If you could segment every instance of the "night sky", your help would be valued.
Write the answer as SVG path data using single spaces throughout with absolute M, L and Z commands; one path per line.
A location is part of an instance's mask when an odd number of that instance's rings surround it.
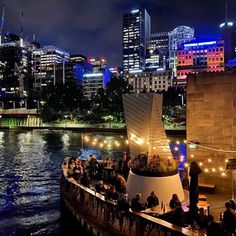
M 184 24 L 195 28 L 195 35 L 199 38 L 204 39 L 219 38 L 219 31 L 218 26 L 225 18 L 225 0 L 142 0 L 138 1 L 124 0 L 0 0 L 1 9 L 4 3 L 6 4 L 6 15 L 4 31 L 10 30 L 15 33 L 19 33 L 21 11 L 24 10 L 24 36 L 28 36 L 30 41 L 32 38 L 32 34 L 35 33 L 39 42 L 45 45 L 49 44 L 54 45 L 71 53 L 81 53 L 87 56 L 103 56 L 108 59 L 108 64 L 112 66 L 120 66 L 122 53 L 121 47 L 122 29 L 122 15 L 127 12 L 133 9 L 142 7 L 146 8 L 150 15 L 152 20 L 152 32 L 169 31 L 179 25 Z M 228 11 L 229 19 L 236 21 L 236 0 L 229 0 L 229 9 Z

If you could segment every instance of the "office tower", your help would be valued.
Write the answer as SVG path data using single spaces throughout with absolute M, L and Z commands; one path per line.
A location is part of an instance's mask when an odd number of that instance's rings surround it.
M 177 84 L 181 83 L 186 84 L 187 74 L 192 73 L 209 72 L 224 71 L 224 40 L 219 40 L 217 41 L 194 42 L 182 44 L 178 46 L 178 51 L 177 58 L 178 62 L 177 71 Z
M 224 22 L 219 25 L 221 32 L 221 38 L 224 40 L 225 44 L 224 51 L 225 49 L 225 61 L 226 63 L 231 59 L 236 57 L 236 29 L 235 24 L 231 21 L 228 20 L 227 7 L 227 2 L 226 5 L 226 17 L 225 22 Z
M 27 100 L 32 86 L 31 56 L 31 52 L 26 48 L 20 46 L 19 37 L 16 35 L 11 34 L 10 37 L 5 38 L 5 42 L 1 42 L 0 49 L 0 95 L 1 107 L 6 108 L 12 108 L 27 107 Z
M 153 33 L 151 34 L 150 43 L 147 51 L 146 60 L 146 66 L 145 66 L 147 71 L 153 71 L 159 68 L 163 68 L 165 69 L 169 67 L 168 63 L 169 45 L 169 36 L 168 32 L 161 32 L 157 33 Z
M 137 9 L 123 15 L 123 37 L 122 42 L 123 40 L 123 67 L 124 71 L 141 70 L 145 70 L 145 63 L 146 51 L 149 45 L 150 38 L 151 24 L 150 16 L 145 9 Z
M 65 64 L 69 59 L 69 54 L 66 52 L 54 46 L 43 46 L 45 47 L 39 49 L 35 49 L 33 52 L 33 73 L 35 81 L 34 82 L 34 87 L 36 91 L 40 90 L 40 89 L 48 84 L 48 83 L 53 82 L 54 84 L 57 82 L 61 82 L 65 83 Z M 62 63 L 63 65 L 63 74 L 58 79 L 56 76 L 56 65 Z
M 174 70 L 175 76 L 176 76 L 177 58 L 177 53 L 178 45 L 179 45 L 186 42 L 191 41 L 194 39 L 194 29 L 188 26 L 182 25 L 177 27 L 174 30 L 169 33 L 169 64 L 170 68 Z
M 93 69 L 92 70 L 94 73 L 99 72 L 103 72 L 105 69 L 107 65 L 107 63 L 105 59 L 100 57 L 96 57 L 98 58 L 89 58 L 88 62 L 93 66 Z

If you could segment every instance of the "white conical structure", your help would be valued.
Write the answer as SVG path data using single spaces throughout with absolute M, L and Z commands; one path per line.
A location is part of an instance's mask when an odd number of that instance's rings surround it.
M 139 154 L 144 153 L 148 153 L 148 159 L 152 158 L 153 155 L 158 155 L 160 158 L 165 160 L 173 158 L 169 146 L 167 137 L 162 122 L 162 95 L 154 93 L 141 93 L 135 94 L 123 95 L 123 101 L 129 146 L 131 158 L 135 158 Z M 141 192 L 143 195 L 143 200 L 146 200 L 147 196 L 150 195 L 151 191 L 155 191 L 159 196 L 159 200 L 167 203 L 171 198 L 174 193 L 178 194 L 180 200 L 184 200 L 184 194 L 180 179 L 179 174 L 165 177 L 150 177 L 138 176 L 130 171 L 128 179 L 127 188 L 129 198 L 133 198 L 137 192 Z
M 154 155 L 158 154 L 162 158 L 168 158 L 172 157 L 168 142 L 162 122 L 162 95 L 158 94 L 150 93 L 142 93 L 138 94 L 131 94 L 123 96 L 123 100 L 128 139 L 131 157 L 132 158 L 143 152 L 148 152 L 149 158 Z

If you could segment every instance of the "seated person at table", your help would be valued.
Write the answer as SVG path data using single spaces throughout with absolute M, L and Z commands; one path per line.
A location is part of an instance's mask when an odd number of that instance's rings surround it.
M 135 198 L 133 199 L 132 199 L 131 203 L 131 207 L 132 211 L 137 211 L 135 212 L 141 211 L 146 209 L 145 204 L 144 206 L 141 202 L 141 194 L 139 193 L 137 193 Z
M 107 192 L 105 194 L 105 199 L 108 200 L 115 201 L 113 200 L 118 200 L 119 195 L 118 194 L 114 186 L 112 185 L 108 191 L 107 189 Z
M 173 209 L 174 209 L 178 206 L 181 206 L 181 203 L 179 199 L 177 194 L 173 194 L 172 197 L 172 198 L 169 203 L 169 207 Z
M 75 180 L 79 180 L 83 173 L 83 167 L 81 166 L 81 162 L 77 162 L 75 165 L 74 169 L 73 170 L 73 177 Z
M 105 190 L 104 183 L 101 179 L 99 182 L 95 184 L 95 188 L 96 192 L 101 193 L 105 193 Z
M 117 175 L 113 177 L 112 182 L 116 188 L 116 190 L 120 193 L 126 193 L 126 181 L 122 175 L 120 174 L 115 174 Z
M 156 195 L 154 191 L 152 191 L 150 196 L 147 198 L 147 201 L 148 205 L 147 203 L 148 208 L 149 208 L 159 205 L 159 201 L 157 196 Z
M 207 231 L 207 236 L 220 236 L 224 235 L 222 233 L 222 228 L 220 224 L 214 221 L 214 217 L 211 215 L 209 215 L 208 218 L 209 224 L 208 222 Z
M 201 229 L 206 229 L 208 224 L 208 217 L 205 212 L 204 208 L 200 208 L 197 216 L 196 222 L 197 224 L 200 228 Z
M 89 188 L 90 183 L 90 179 L 87 172 L 84 172 L 83 176 L 80 181 L 81 185 L 82 185 Z
M 174 211 L 173 214 L 173 219 L 171 223 L 173 223 L 175 225 L 182 227 L 184 227 L 184 222 L 183 217 L 184 219 L 183 215 L 184 217 L 184 212 L 181 206 L 177 206 Z

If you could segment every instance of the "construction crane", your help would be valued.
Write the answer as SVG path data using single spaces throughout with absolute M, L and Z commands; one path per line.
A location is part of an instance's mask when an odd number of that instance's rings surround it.
M 4 23 L 5 18 L 5 14 L 6 8 L 4 3 L 2 11 L 1 23 L 0 28 L 0 46 L 2 43 L 2 35 Z

